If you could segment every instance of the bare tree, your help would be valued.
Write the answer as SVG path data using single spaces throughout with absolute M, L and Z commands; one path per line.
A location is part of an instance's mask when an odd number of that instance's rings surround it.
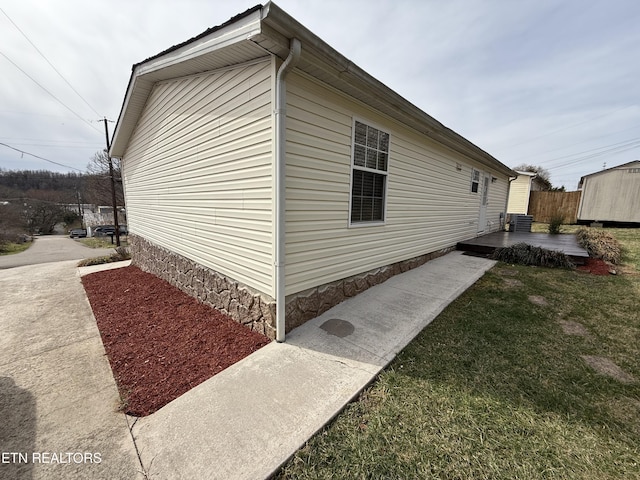
M 56 224 L 64 221 L 66 210 L 63 206 L 55 202 L 31 199 L 25 199 L 23 214 L 23 218 L 29 232 L 33 233 L 52 234 Z
M 25 220 L 21 214 L 22 210 L 22 203 L 16 202 L 15 201 L 11 202 L 4 201 L 0 203 L 0 250 L 2 250 L 2 246 L 8 243 L 17 242 L 21 235 L 27 232 Z
M 548 191 L 553 189 L 550 179 L 550 172 L 543 167 L 526 164 L 521 164 L 513 168 L 513 170 L 527 172 L 536 173 L 538 179 L 543 187 L 543 191 L 544 190 Z
M 97 205 L 112 205 L 108 154 L 104 151 L 100 151 L 95 153 L 87 167 L 87 177 L 84 195 L 85 202 Z M 116 192 L 116 200 L 118 205 L 124 205 L 124 195 L 121 176 L 120 161 L 114 158 L 113 161 L 115 186 Z

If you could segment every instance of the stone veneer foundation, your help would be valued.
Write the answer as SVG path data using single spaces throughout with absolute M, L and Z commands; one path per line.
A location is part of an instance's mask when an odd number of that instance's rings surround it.
M 130 233 L 129 238 L 129 247 L 132 257 L 132 264 L 161 278 L 202 302 L 227 314 L 236 321 L 274 340 L 276 332 L 276 304 L 273 298 L 224 275 Z M 360 293 L 373 286 L 383 282 L 395 275 L 408 271 L 455 249 L 451 247 L 389 265 L 287 296 L 285 314 L 287 332 L 326 311 L 341 302 Z
M 275 339 L 275 300 L 233 279 L 168 250 L 158 246 L 137 235 L 129 234 L 130 251 L 132 256 L 132 264 L 159 277 L 202 302 L 227 314 L 236 321 L 272 339 Z

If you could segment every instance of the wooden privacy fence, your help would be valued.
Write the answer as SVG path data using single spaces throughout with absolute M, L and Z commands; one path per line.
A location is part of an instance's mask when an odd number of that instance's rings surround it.
M 528 209 L 528 214 L 534 216 L 534 221 L 538 222 L 549 223 L 554 215 L 561 214 L 564 218 L 563 224 L 573 224 L 577 223 L 577 217 L 580 199 L 581 195 L 581 191 L 567 192 L 531 191 Z

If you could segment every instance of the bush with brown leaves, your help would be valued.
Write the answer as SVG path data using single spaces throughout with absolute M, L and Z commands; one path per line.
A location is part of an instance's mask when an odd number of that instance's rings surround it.
M 580 245 L 588 252 L 591 257 L 598 258 L 614 264 L 619 264 L 622 256 L 622 249 L 620 244 L 612 234 L 602 229 L 581 227 L 576 233 L 576 237 Z

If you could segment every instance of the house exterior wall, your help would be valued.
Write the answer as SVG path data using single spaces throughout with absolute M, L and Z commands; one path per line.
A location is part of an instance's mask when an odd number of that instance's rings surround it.
M 516 179 L 511 182 L 509 193 L 507 208 L 507 214 L 527 214 L 530 194 L 531 182 L 531 176 L 519 175 Z
M 640 161 L 626 164 L 617 168 L 586 176 L 582 188 L 582 196 L 578 216 L 579 221 L 631 222 L 636 223 L 640 222 Z
M 477 236 L 478 230 L 493 231 L 500 229 L 500 215 L 505 212 L 508 183 L 508 178 L 440 145 L 337 91 L 320 83 L 305 75 L 295 72 L 287 78 L 287 119 L 286 294 L 290 295 L 347 277 L 433 252 L 449 249 L 459 241 Z M 354 118 L 390 133 L 390 151 L 387 186 L 386 220 L 384 225 L 371 226 L 365 225 L 349 226 L 352 132 Z M 481 192 L 471 193 L 471 177 L 473 168 L 496 180 L 490 182 L 485 229 L 478 226 Z
M 165 81 L 155 85 L 123 157 L 123 174 L 126 187 L 126 199 L 129 231 L 132 235 L 269 295 L 273 295 L 272 200 L 273 195 L 272 154 L 272 60 L 266 60 L 199 75 Z

